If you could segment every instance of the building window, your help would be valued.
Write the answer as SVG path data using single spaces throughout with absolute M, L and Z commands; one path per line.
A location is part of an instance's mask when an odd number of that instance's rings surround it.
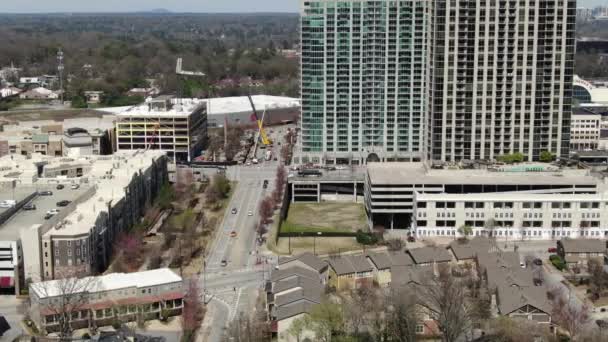
M 424 333 L 424 325 L 420 324 L 417 324 L 415 328 L 415 332 L 418 334 L 420 334 Z

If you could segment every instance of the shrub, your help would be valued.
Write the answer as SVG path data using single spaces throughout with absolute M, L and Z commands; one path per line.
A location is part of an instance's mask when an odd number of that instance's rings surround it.
M 565 262 L 560 256 L 556 255 L 551 255 L 549 259 L 554 266 L 555 267 L 559 270 L 561 271 L 565 269 L 566 269 L 566 264 Z
M 366 233 L 360 230 L 358 230 L 356 236 L 356 241 L 360 244 L 367 245 L 371 245 L 375 244 L 379 241 L 378 240 L 376 236 L 370 233 Z
M 401 251 L 405 245 L 404 241 L 399 238 L 392 238 L 386 240 L 385 243 L 389 251 Z

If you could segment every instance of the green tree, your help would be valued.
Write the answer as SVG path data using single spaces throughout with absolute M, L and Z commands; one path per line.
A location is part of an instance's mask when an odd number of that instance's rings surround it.
M 290 326 L 287 330 L 287 334 L 295 338 L 297 342 L 300 342 L 304 332 L 306 330 L 307 320 L 306 316 L 304 317 L 298 318 L 293 321 L 292 322 Z
M 213 179 L 213 183 L 212 185 L 216 188 L 223 198 L 227 198 L 231 188 L 231 186 L 230 181 L 227 179 L 225 175 L 221 174 L 216 174 Z
M 539 158 L 541 162 L 545 162 L 547 163 L 553 161 L 554 157 L 554 156 L 551 152 L 547 151 L 542 151 Z
M 464 224 L 458 228 L 458 233 L 465 236 L 465 238 L 469 238 L 467 237 L 473 234 L 473 229 L 470 225 L 466 224 Z
M 157 197 L 157 202 L 161 209 L 169 209 L 171 206 L 172 201 L 175 199 L 175 193 L 171 185 L 167 183 L 162 186 L 160 191 Z
M 522 153 L 518 152 L 511 154 L 507 154 L 496 157 L 498 161 L 510 164 L 515 163 L 520 163 L 524 161 L 525 157 Z
M 317 340 L 324 342 L 329 342 L 332 340 L 332 336 L 341 332 L 344 326 L 344 316 L 342 311 L 342 307 L 338 304 L 325 300 L 320 304 L 313 307 L 309 315 L 309 319 L 307 321 L 306 327 L 314 332 Z
M 192 208 L 188 208 L 181 213 L 173 217 L 172 222 L 175 227 L 183 231 L 188 231 L 193 228 L 193 227 L 196 222 L 196 216 Z

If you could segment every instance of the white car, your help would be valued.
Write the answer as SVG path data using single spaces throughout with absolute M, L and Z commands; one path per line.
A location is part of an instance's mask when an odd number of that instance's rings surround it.
M 249 211 L 248 212 L 248 216 L 253 216 L 253 212 L 251 210 Z
M 79 184 L 72 184 L 71 187 L 72 190 L 80 189 L 78 188 L 80 187 Z
M 54 215 L 60 212 L 59 211 L 58 209 L 50 209 L 52 210 L 48 210 L 46 213 L 50 215 Z
M 0 208 L 10 208 L 16 205 L 16 201 L 14 200 L 3 200 L 1 201 L 0 202 Z

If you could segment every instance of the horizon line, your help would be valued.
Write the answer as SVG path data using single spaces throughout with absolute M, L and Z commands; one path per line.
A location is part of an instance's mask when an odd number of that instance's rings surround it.
M 4 12 L 0 11 L 0 15 L 53 15 L 62 14 L 66 15 L 79 14 L 153 14 L 160 15 L 183 14 L 299 14 L 299 12 L 283 11 L 250 11 L 241 12 L 219 11 L 210 11 L 206 12 L 200 11 L 188 11 L 184 12 L 174 11 L 136 10 L 138 11 L 67 11 L 45 12 Z

